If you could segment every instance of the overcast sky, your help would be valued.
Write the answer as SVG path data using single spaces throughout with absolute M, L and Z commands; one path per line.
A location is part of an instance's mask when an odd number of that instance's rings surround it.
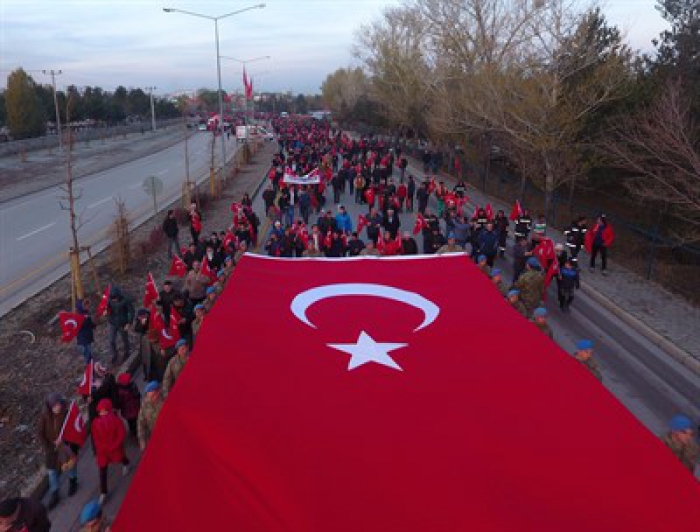
M 60 69 L 64 72 L 57 80 L 59 87 L 67 85 L 97 85 L 110 90 L 121 84 L 130 87 L 157 86 L 157 93 L 216 86 L 214 22 L 177 13 L 163 13 L 162 7 L 172 7 L 215 16 L 253 5 L 255 1 L 208 1 L 196 2 L 145 0 L 0 0 L 0 87 L 5 87 L 7 72 L 21 65 L 27 70 Z M 246 12 L 220 21 L 220 54 L 245 60 L 270 54 L 273 59 L 251 63 L 247 68 L 252 74 L 259 73 L 256 89 L 316 93 L 328 73 L 353 63 L 351 50 L 354 32 L 360 25 L 376 18 L 386 6 L 399 4 L 398 0 L 267 0 L 265 9 Z M 651 51 L 651 39 L 666 27 L 655 7 L 656 0 L 607 0 L 602 6 L 610 21 L 625 30 L 632 48 Z M 222 59 L 222 78 L 225 90 L 241 89 L 241 64 Z M 49 81 L 40 72 L 30 72 L 38 81 Z

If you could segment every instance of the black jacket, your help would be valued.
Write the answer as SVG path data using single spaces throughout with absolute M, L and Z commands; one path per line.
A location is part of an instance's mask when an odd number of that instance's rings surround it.
M 163 223 L 162 228 L 167 237 L 172 238 L 177 237 L 179 231 L 177 219 L 167 216 Z

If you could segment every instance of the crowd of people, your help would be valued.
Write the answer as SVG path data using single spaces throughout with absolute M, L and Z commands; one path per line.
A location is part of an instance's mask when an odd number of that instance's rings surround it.
M 163 406 L 188 361 L 199 331 L 242 255 L 259 247 L 270 256 L 299 258 L 410 255 L 419 254 L 418 234 L 424 254 L 468 253 L 498 291 L 518 313 L 554 340 L 543 301 L 549 281 L 556 280 L 560 311 L 568 312 L 580 283 L 579 254 L 584 247 L 590 254 L 590 268 L 595 268 L 598 254 L 604 271 L 614 234 L 604 215 L 589 230 L 584 217 L 577 218 L 565 232 L 565 242 L 548 248 L 546 219 L 516 205 L 508 216 L 502 209 L 494 213 L 489 205 L 467 212 L 467 187 L 462 180 L 450 188 L 435 176 L 416 181 L 402 152 L 367 138 L 353 139 L 323 122 L 283 119 L 274 121 L 279 147 L 268 172 L 269 184 L 262 194 L 265 212 L 260 216 L 270 222 L 269 234 L 260 234 L 261 219 L 253 210 L 253 201 L 247 194 L 231 206 L 233 217 L 230 226 L 203 236 L 203 216 L 195 202 L 187 212 L 190 237 L 187 247 L 181 248 L 180 225 L 173 211 L 169 211 L 162 225 L 172 266 L 159 290 L 149 273 L 143 304 L 137 309 L 136 299 L 116 285 L 109 286 L 95 312 L 89 299 L 80 300 L 77 311 L 85 317 L 75 340 L 86 367 L 77 400 L 70 401 L 56 392 L 47 397 L 38 425 L 38 436 L 44 450 L 49 486 L 48 509 L 59 504 L 62 477 L 68 477 L 68 497 L 78 492 L 77 462 L 80 458 L 80 442 L 66 440 L 62 432 L 75 404 L 85 413 L 100 480 L 100 498 L 88 502 L 79 518 L 86 531 L 110 530 L 102 509 L 108 490 L 108 467 L 116 463 L 126 475 L 135 456 L 128 456 L 126 442 L 129 437 L 145 452 Z M 13 498 L 0 502 L 0 532 L 45 531 L 51 527 L 44 507 L 33 499 Z M 700 455 L 688 417 L 675 416 L 663 441 L 691 471 Z M 580 339 L 573 354 L 600 382 L 603 377 L 595 358 L 593 341 Z M 109 330 L 109 363 L 96 357 L 94 331 L 104 314 Z M 144 384 L 142 392 L 129 372 L 116 373 L 117 366 L 132 355 L 132 346 L 138 346 L 138 361 Z M 512 231 L 513 274 L 505 281 L 507 242 Z M 340 199 L 345 197 L 365 211 L 354 221 Z M 415 213 L 416 221 L 409 229 L 401 225 L 404 213 Z M 429 208 L 431 197 L 438 208 Z

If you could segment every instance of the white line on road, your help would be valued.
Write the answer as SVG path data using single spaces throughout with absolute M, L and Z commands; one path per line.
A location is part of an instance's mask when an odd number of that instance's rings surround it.
M 112 196 L 108 196 L 110 197 L 105 198 L 94 203 L 89 205 L 88 208 L 89 209 L 90 209 L 94 208 L 111 200 L 112 198 Z
M 56 223 L 57 222 L 52 222 L 48 224 L 28 233 L 17 238 L 16 237 L 16 241 L 20 241 L 30 237 L 55 225 Z
M 165 174 L 169 171 L 165 170 L 161 170 L 163 171 L 158 172 L 156 175 L 160 176 Z
M 142 187 L 142 184 L 140 183 L 135 183 L 137 184 L 130 185 L 128 188 L 132 190 L 137 189 Z

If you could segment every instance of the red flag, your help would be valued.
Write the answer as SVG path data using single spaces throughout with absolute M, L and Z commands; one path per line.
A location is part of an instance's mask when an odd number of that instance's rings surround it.
M 414 236 L 415 235 L 419 234 L 422 230 L 428 226 L 428 224 L 420 212 L 416 216 L 416 221 L 414 225 L 413 232 Z
M 201 264 L 200 273 L 205 276 L 209 277 L 212 283 L 216 281 L 217 277 L 215 272 L 210 268 L 208 258 L 205 256 L 202 260 Z
M 84 369 L 84 373 L 81 381 L 77 388 L 77 393 L 84 397 L 90 396 L 92 390 L 94 367 L 94 362 L 92 361 L 86 365 Z
M 368 224 L 368 222 L 365 216 L 361 214 L 358 216 L 357 229 L 358 235 L 360 235 L 364 229 Z
M 111 289 L 111 283 L 105 289 L 96 312 L 96 316 L 97 318 L 101 317 L 107 313 L 108 306 Z
M 232 202 L 230 207 L 232 212 L 234 216 L 237 216 L 242 207 L 241 203 L 240 203 L 233 201 L 235 202 Z
M 544 287 L 543 299 L 546 300 L 547 298 L 547 290 L 549 287 L 553 278 L 558 275 L 560 270 L 559 267 L 559 262 L 555 259 L 551 261 L 549 266 L 547 269 L 544 283 Z
M 235 235 L 228 230 L 227 229 L 223 243 L 223 247 L 226 251 L 229 247 L 230 246 L 238 247 L 236 245 L 236 239 Z
M 195 232 L 200 233 L 202 229 L 201 221 L 198 215 L 196 214 L 191 214 L 190 216 L 192 228 L 193 228 Z
M 60 311 L 58 315 L 62 334 L 61 341 L 67 343 L 75 338 L 80 330 L 85 320 L 85 315 L 79 313 L 75 313 L 64 311 Z
M 380 229 L 376 245 L 376 249 L 383 255 L 386 249 L 385 240 L 384 242 L 383 233 Z
M 325 236 L 323 244 L 325 249 L 329 249 L 331 247 L 332 243 L 332 237 L 330 229 Z
M 561 531 L 565 532 L 695 530 L 700 519 L 700 487 L 676 457 L 576 360 L 512 310 L 468 257 L 461 255 L 423 258 L 339 259 L 332 261 L 302 261 L 250 256 L 244 257 L 197 338 L 196 350 L 170 396 L 113 526 L 114 532 L 162 530 L 222 530 L 277 530 L 349 532 L 467 530 L 476 532 L 509 531 Z M 455 285 L 479 302 L 470 306 L 454 295 Z M 591 504 L 591 493 L 610 504 Z
M 249 80 L 246 70 L 244 65 L 243 72 L 243 81 L 245 93 L 245 98 L 248 100 L 252 99 L 253 94 L 252 91 L 252 80 Z
M 153 302 L 159 299 L 159 293 L 154 279 L 150 271 L 147 275 L 147 281 L 145 287 L 143 303 L 143 308 L 149 308 Z
M 552 239 L 548 238 L 543 238 L 540 242 L 533 250 L 533 254 L 539 261 L 543 269 L 548 270 L 551 261 L 556 259 L 555 245 Z
M 487 220 L 491 221 L 494 217 L 494 213 L 492 207 L 490 203 L 487 203 L 485 209 Z
M 516 199 L 513 205 L 509 218 L 512 222 L 518 219 L 523 213 L 519 200 Z
M 364 196 L 365 200 L 370 207 L 374 206 L 375 194 L 374 189 L 371 187 L 365 191 Z
M 168 327 L 162 326 L 160 329 L 159 344 L 162 349 L 167 349 L 174 346 L 180 338 L 178 320 L 179 322 L 179 316 L 176 310 L 174 315 L 172 310 L 171 312 L 169 323 Z
M 59 436 L 59 439 L 82 447 L 87 438 L 87 433 L 85 421 L 75 401 L 71 401 L 70 405 Z
M 458 175 L 461 174 L 461 162 L 459 158 L 460 157 L 455 157 L 454 162 L 454 167 L 455 171 Z
M 172 259 L 170 268 L 168 274 L 170 276 L 176 276 L 180 278 L 184 277 L 187 273 L 187 267 L 185 263 L 182 259 L 175 254 Z

